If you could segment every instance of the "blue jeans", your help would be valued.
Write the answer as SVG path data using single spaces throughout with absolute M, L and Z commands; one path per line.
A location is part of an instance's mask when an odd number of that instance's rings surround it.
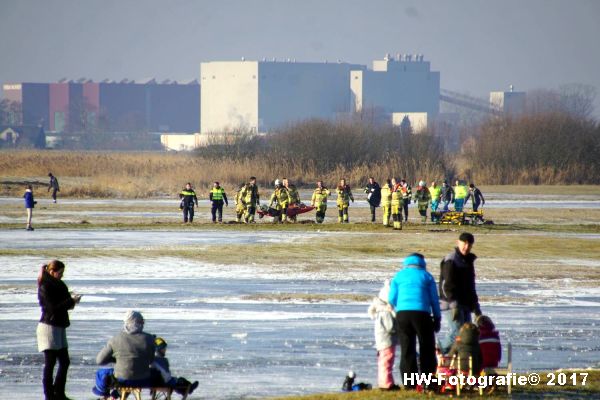
M 465 203 L 465 199 L 455 199 L 454 203 L 455 207 L 455 211 L 459 212 L 463 211 L 464 203 Z
M 446 336 L 440 341 L 441 349 L 444 354 L 448 352 L 454 342 L 460 328 L 464 323 L 472 321 L 471 316 L 471 311 L 465 306 L 458 305 L 457 308 L 458 315 L 456 320 L 453 320 L 454 311 L 452 308 L 444 311 L 442 321 L 444 322 L 444 326 L 447 331 Z
M 450 201 L 443 200 L 443 211 L 448 211 L 449 209 L 449 207 Z

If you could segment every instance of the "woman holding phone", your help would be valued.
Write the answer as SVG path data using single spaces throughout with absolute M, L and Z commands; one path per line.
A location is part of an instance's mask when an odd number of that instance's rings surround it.
M 42 311 L 41 317 L 37 327 L 37 339 L 39 351 L 44 353 L 43 388 L 46 400 L 68 400 L 65 394 L 67 371 L 70 363 L 66 333 L 66 329 L 70 324 L 68 310 L 73 309 L 82 296 L 70 293 L 66 285 L 62 280 L 65 268 L 65 264 L 58 260 L 52 260 L 47 265 L 43 265 L 38 276 L 38 298 Z M 54 368 L 58 360 L 58 367 L 56 376 L 53 380 Z

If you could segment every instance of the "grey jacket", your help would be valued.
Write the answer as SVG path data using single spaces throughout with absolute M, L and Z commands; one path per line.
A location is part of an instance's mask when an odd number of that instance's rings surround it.
M 398 331 L 395 313 L 391 308 L 388 303 L 377 297 L 373 299 L 373 301 L 368 310 L 369 315 L 374 321 L 375 346 L 378 351 L 397 345 L 397 335 Z
M 125 332 L 121 332 L 109 340 L 107 344 L 98 354 L 96 358 L 96 364 L 103 365 L 115 361 L 114 373 L 115 377 L 119 379 L 135 380 L 146 379 L 150 377 L 150 365 L 154 361 L 155 353 L 154 335 L 142 332 L 131 334 Z

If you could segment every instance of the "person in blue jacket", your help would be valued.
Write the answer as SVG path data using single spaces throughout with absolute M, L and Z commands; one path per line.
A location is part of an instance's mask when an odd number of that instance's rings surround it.
M 419 373 L 428 374 L 434 374 L 436 370 L 435 341 L 435 333 L 440 331 L 441 315 L 436 284 L 432 275 L 427 271 L 424 256 L 418 253 L 412 253 L 404 259 L 403 268 L 397 272 L 390 284 L 389 303 L 395 308 L 398 325 L 398 337 L 401 348 L 401 354 L 400 369 L 402 378 L 407 374 Z M 416 341 L 417 337 L 419 342 L 421 371 L 418 371 L 416 354 Z M 411 387 L 412 385 L 405 382 L 405 387 Z
M 24 194 L 24 200 L 25 206 L 27 213 L 27 222 L 26 231 L 33 231 L 34 229 L 31 224 L 32 218 L 32 212 L 34 207 L 37 202 L 34 199 L 32 186 L 33 185 L 29 184 L 26 186 L 26 190 Z

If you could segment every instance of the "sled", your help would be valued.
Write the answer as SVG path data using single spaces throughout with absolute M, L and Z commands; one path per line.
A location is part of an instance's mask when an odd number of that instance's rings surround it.
M 156 387 L 142 388 L 136 387 L 118 386 L 117 384 L 117 389 L 120 394 L 119 400 L 126 400 L 129 396 L 131 394 L 135 400 L 142 400 L 142 389 L 148 389 L 150 392 L 150 400 L 171 400 L 175 389 L 168 387 Z M 188 386 L 187 390 L 181 395 L 181 400 L 186 400 L 189 394 L 190 387 Z
M 288 206 L 286 215 L 289 217 L 293 217 L 297 215 L 311 211 L 316 207 L 306 205 L 303 203 L 299 203 L 297 204 L 293 204 Z M 260 218 L 266 216 L 271 217 L 275 217 L 280 215 L 281 211 L 273 208 L 270 208 L 265 205 L 259 207 L 256 211 Z
M 482 210 L 478 211 L 438 211 L 432 212 L 432 219 L 440 224 L 472 225 L 487 224 L 491 223 L 491 221 L 485 221 Z

